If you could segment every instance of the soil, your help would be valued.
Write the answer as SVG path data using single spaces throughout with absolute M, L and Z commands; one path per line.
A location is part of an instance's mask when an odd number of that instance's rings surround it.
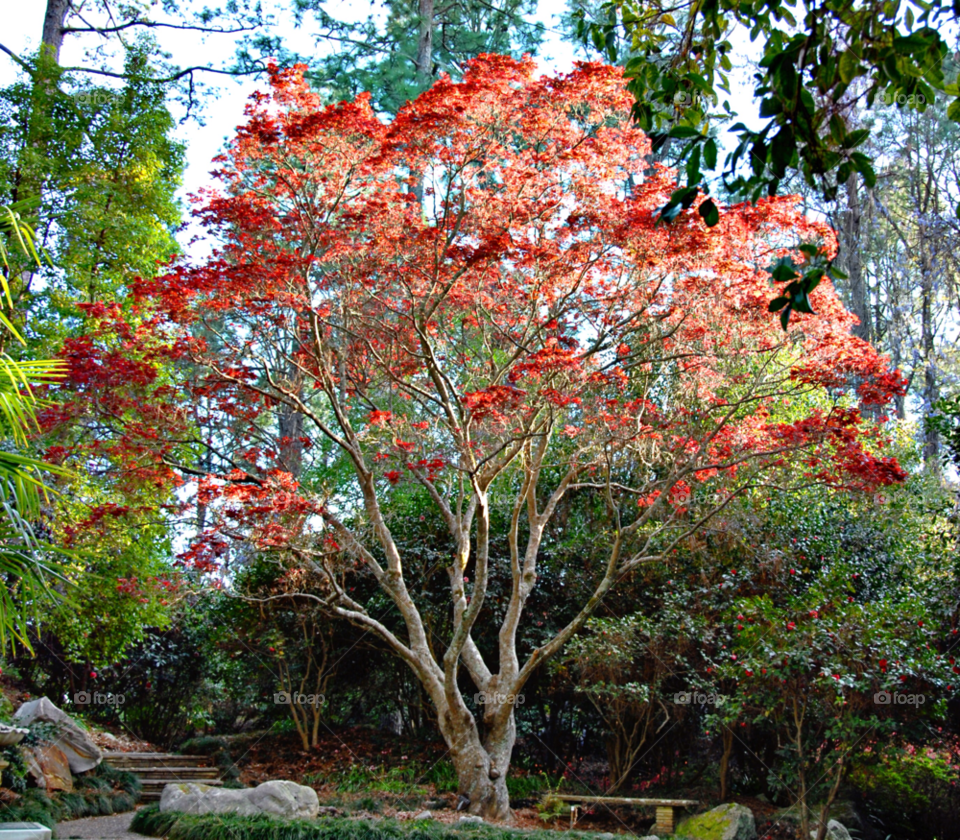
M 126 732 L 106 727 L 101 729 L 90 726 L 90 735 L 95 744 L 104 752 L 164 752 L 150 743 L 136 738 Z

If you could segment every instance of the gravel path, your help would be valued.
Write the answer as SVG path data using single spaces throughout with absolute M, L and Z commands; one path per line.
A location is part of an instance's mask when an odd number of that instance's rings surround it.
M 141 840 L 145 836 L 128 830 L 135 812 L 130 812 L 109 816 L 85 818 L 58 823 L 54 836 L 58 840 L 68 840 L 73 837 L 82 840 Z

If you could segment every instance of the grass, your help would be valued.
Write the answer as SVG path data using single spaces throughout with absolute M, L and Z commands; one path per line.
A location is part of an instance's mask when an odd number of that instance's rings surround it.
M 141 786 L 137 776 L 102 763 L 96 769 L 74 778 L 74 789 L 73 793 L 57 792 L 50 795 L 39 789 L 28 789 L 19 799 L 8 805 L 0 805 L 0 822 L 38 822 L 53 829 L 57 822 L 89 816 L 102 816 L 132 810 L 139 799 Z
M 137 812 L 131 827 L 135 831 L 152 837 L 163 837 L 167 840 L 459 840 L 520 840 L 555 840 L 559 837 L 572 838 L 596 838 L 598 834 L 583 832 L 558 832 L 542 830 L 525 831 L 500 828 L 482 824 L 471 824 L 450 826 L 427 820 L 402 822 L 390 819 L 375 821 L 327 818 L 317 821 L 284 821 L 265 817 L 240 817 L 232 815 L 186 815 L 173 812 L 161 813 L 156 805 L 151 805 Z
M 439 761 L 427 767 L 417 762 L 391 767 L 378 767 L 356 764 L 335 774 L 311 773 L 304 776 L 301 783 L 311 786 L 329 784 L 339 793 L 379 792 L 409 797 L 429 795 L 426 786 L 432 785 L 437 794 L 454 793 L 458 790 L 457 774 L 449 761 Z M 557 787 L 560 780 L 542 773 L 520 776 L 508 776 L 507 787 L 511 797 L 515 799 L 537 798 L 544 793 Z

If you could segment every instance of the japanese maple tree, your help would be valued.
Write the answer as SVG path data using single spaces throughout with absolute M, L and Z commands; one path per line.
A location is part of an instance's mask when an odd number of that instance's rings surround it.
M 514 706 L 531 674 L 579 630 L 618 581 L 646 562 L 662 557 L 740 492 L 818 482 L 863 489 L 900 480 L 903 474 L 873 426 L 862 420 L 857 403 L 882 404 L 901 387 L 899 376 L 849 329 L 853 321 L 826 280 L 812 295 L 818 317 L 798 317 L 786 333 L 769 318 L 770 266 L 788 257 L 801 266 L 833 251 L 831 231 L 801 215 L 793 198 L 727 208 L 709 228 L 693 208 L 668 227 L 655 224 L 675 185 L 672 172 L 648 164 L 649 142 L 629 121 L 631 99 L 618 69 L 583 63 L 567 76 L 535 78 L 532 62 L 485 55 L 470 65 L 461 84 L 443 78 L 386 124 L 365 98 L 325 107 L 296 69 L 272 72 L 272 92 L 255 96 L 217 175 L 224 189 L 205 196 L 200 215 L 218 244 L 210 257 L 141 285 L 199 406 L 226 419 L 243 445 L 224 455 L 198 482 L 198 501 L 208 509 L 207 526 L 185 558 L 210 571 L 246 544 L 284 559 L 326 609 L 379 635 L 414 671 L 432 701 L 470 810 L 488 817 L 510 816 L 505 780 L 515 739 Z M 576 618 L 523 658 L 517 642 L 526 602 L 536 584 L 544 534 L 565 496 L 594 493 L 609 510 L 609 529 L 595 535 L 607 558 Z M 433 638 L 422 613 L 422 581 L 410 580 L 390 523 L 391 496 L 409 483 L 427 494 L 454 547 L 447 570 L 452 632 L 444 639 Z M 372 576 L 400 618 L 393 624 L 355 600 L 351 587 L 357 576 Z M 495 610 L 485 601 L 493 562 L 508 564 L 513 588 Z M 509 558 L 491 553 L 492 507 L 507 511 Z M 326 483 L 309 475 L 311 452 L 326 465 L 341 457 L 349 479 Z M 140 422 L 126 446 L 163 449 L 164 429 L 148 435 Z M 279 417 L 297 415 L 296 436 L 278 434 Z M 467 689 L 470 681 L 483 696 L 477 712 Z M 480 638 L 497 656 L 483 656 Z

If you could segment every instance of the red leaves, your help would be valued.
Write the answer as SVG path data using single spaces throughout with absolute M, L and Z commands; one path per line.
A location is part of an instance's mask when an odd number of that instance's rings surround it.
M 106 304 L 87 308 L 95 328 L 68 347 L 72 391 L 47 414 L 49 427 L 95 415 L 122 432 L 104 441 L 130 469 L 170 480 L 168 463 L 181 463 L 175 443 L 208 426 L 229 451 L 198 483 L 196 502 L 216 510 L 216 525 L 183 557 L 206 571 L 219 566 L 237 534 L 274 549 L 311 534 L 321 505 L 286 474 L 282 454 L 326 435 L 329 445 L 349 447 L 359 483 L 382 468 L 385 481 L 396 485 L 403 477 L 442 482 L 447 470 L 498 475 L 497 458 L 522 458 L 545 442 L 544 462 L 599 479 L 610 464 L 644 464 L 634 495 L 641 516 L 683 516 L 705 485 L 723 499 L 768 470 L 839 486 L 866 488 L 901 480 L 904 474 L 857 409 L 837 407 L 840 392 L 879 405 L 902 391 L 903 381 L 873 349 L 849 333 L 854 321 L 827 280 L 813 294 L 817 315 L 794 317 L 786 337 L 767 309 L 772 287 L 764 267 L 783 255 L 802 261 L 799 242 L 818 240 L 828 252 L 836 246 L 828 228 L 803 216 L 792 197 L 725 208 L 716 227 L 705 227 L 694 209 L 668 227 L 655 222 L 674 187 L 672 173 L 646 164 L 650 143 L 629 119 L 631 100 L 619 69 L 584 63 L 559 78 L 536 78 L 534 61 L 484 55 L 469 65 L 462 84 L 443 78 L 386 124 L 372 112 L 367 97 L 326 107 L 296 69 L 271 69 L 271 92 L 255 96 L 217 175 L 223 189 L 200 196 L 197 215 L 219 244 L 210 257 L 195 265 L 182 260 L 164 277 L 136 286 L 146 313 L 132 316 Z M 302 404 L 305 427 L 267 446 L 261 439 L 284 412 Z
M 488 417 L 498 420 L 503 420 L 506 412 L 513 412 L 523 405 L 526 395 L 525 391 L 509 386 L 492 385 L 485 389 L 464 394 L 462 401 L 463 405 L 468 409 L 472 418 L 478 422 Z

